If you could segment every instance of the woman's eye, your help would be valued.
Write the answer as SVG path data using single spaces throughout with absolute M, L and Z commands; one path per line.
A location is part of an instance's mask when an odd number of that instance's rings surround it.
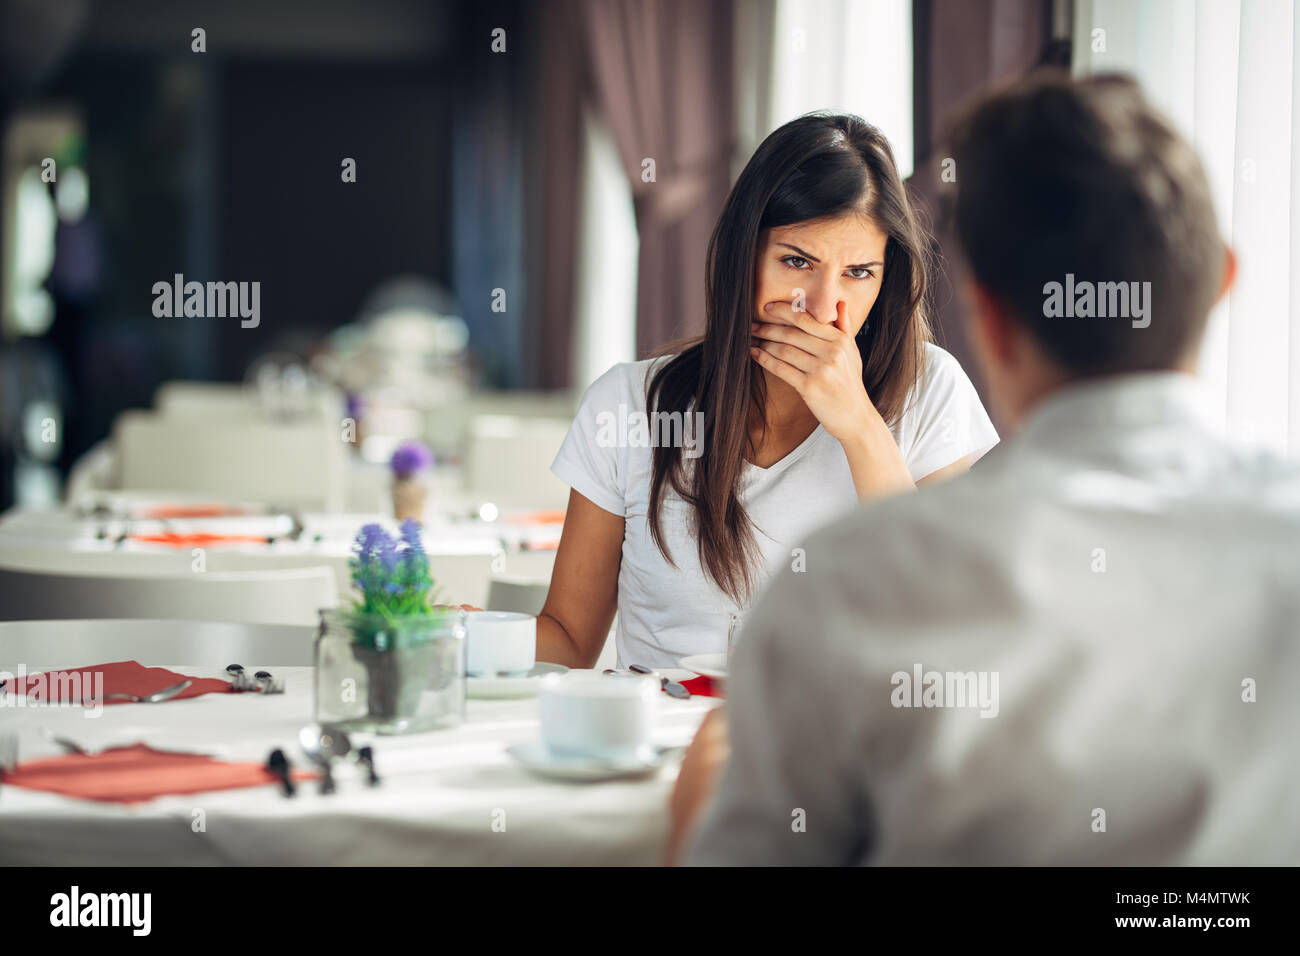
M 802 270 L 809 265 L 808 261 L 802 257 L 798 256 L 786 256 L 781 259 L 782 262 L 795 269 Z
M 873 274 L 870 269 L 864 267 L 860 267 L 847 270 L 853 279 L 864 279 L 871 278 Z

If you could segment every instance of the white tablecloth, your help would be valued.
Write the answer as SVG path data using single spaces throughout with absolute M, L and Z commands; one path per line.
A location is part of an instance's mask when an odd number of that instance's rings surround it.
M 339 766 L 336 795 L 319 796 L 314 782 L 301 784 L 295 798 L 286 798 L 273 786 L 162 798 L 133 806 L 84 801 L 0 784 L 0 865 L 333 865 L 561 865 L 656 864 L 667 833 L 667 798 L 678 768 L 673 762 L 650 778 L 578 784 L 538 778 L 517 765 L 503 747 L 537 738 L 537 699 L 497 701 L 470 699 L 464 726 L 409 736 L 354 735 L 354 743 L 372 743 L 382 786 L 369 789 L 356 765 Z M 275 667 L 272 672 L 287 679 L 285 695 L 215 694 L 157 705 L 129 704 L 104 707 L 100 718 L 88 719 L 80 708 L 0 706 L 0 730 L 19 730 L 20 760 L 60 752 L 38 733 L 42 725 L 91 749 L 141 741 L 157 746 L 215 752 L 225 759 L 263 762 L 272 748 L 282 747 L 296 768 L 309 768 L 297 742 L 298 731 L 311 720 L 311 667 Z M 698 697 L 681 701 L 661 697 L 658 744 L 687 744 L 715 699 Z M 149 663 L 200 676 L 222 676 L 219 668 Z
M 373 522 L 396 528 L 391 512 L 344 513 L 300 512 L 304 529 L 298 540 L 287 539 L 293 523 L 287 515 L 154 520 L 86 517 L 67 507 L 48 510 L 13 509 L 0 515 L 0 544 L 5 550 L 53 548 L 89 555 L 180 554 L 184 565 L 189 563 L 190 548 L 178 549 L 138 539 L 142 536 L 201 533 L 262 538 L 276 536 L 274 543 L 229 541 L 208 545 L 211 551 L 235 551 L 253 555 L 348 557 L 360 527 Z M 436 506 L 428 508 L 422 535 L 426 550 L 432 555 L 491 554 L 524 550 L 553 550 L 562 528 L 562 521 L 539 521 L 536 516 L 550 517 L 550 512 L 505 511 L 493 522 L 474 518 L 470 513 Z M 136 536 L 119 542 L 120 535 Z
M 0 516 L 0 568 L 77 575 L 129 574 L 190 575 L 195 569 L 193 549 L 128 539 L 116 541 L 127 527 L 121 520 L 101 521 L 67 508 L 46 511 L 12 510 Z M 524 512 L 507 512 L 491 523 L 435 509 L 431 509 L 422 537 L 438 587 L 438 601 L 487 606 L 491 577 L 503 575 L 544 582 L 549 581 L 556 552 L 540 545 L 558 540 L 561 523 L 540 523 Z M 204 547 L 204 569 L 214 572 L 266 570 L 318 566 L 331 568 L 340 595 L 350 591 L 350 560 L 357 531 L 366 523 L 379 522 L 392 526 L 392 519 L 381 514 L 335 514 L 305 513 L 300 516 L 306 529 L 299 539 L 264 542 L 218 542 Z M 131 522 L 131 534 L 196 533 L 271 535 L 289 531 L 289 518 L 254 517 Z M 80 606 L 73 600 L 68 615 L 97 617 L 107 613 L 98 605 Z M 148 616 L 152 609 L 141 607 L 137 616 Z

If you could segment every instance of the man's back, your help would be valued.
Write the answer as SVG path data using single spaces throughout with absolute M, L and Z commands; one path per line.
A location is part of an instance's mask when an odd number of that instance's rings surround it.
M 718 796 L 697 834 L 691 862 L 947 864 L 1255 864 L 1300 862 L 1300 472 L 1273 459 L 1231 450 L 1196 415 L 1192 380 L 1174 372 L 1079 386 L 1052 397 L 1038 409 L 1023 433 L 962 480 L 861 511 L 808 542 L 805 573 L 787 573 L 765 597 L 737 655 L 729 703 L 733 750 Z

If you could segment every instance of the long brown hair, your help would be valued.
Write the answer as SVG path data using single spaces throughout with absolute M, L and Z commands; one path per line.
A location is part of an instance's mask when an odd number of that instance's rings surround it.
M 706 272 L 706 329 L 703 337 L 667 346 L 662 352 L 677 352 L 652 377 L 647 392 L 647 411 L 702 413 L 706 424 L 701 453 L 688 467 L 681 448 L 664 442 L 654 448 L 649 514 L 651 536 L 668 562 L 675 565 L 663 537 L 661 509 L 669 487 L 690 507 L 701 567 L 721 590 L 743 605 L 752 593 L 760 552 L 753 523 L 740 500 L 738 490 L 746 453 L 753 453 L 749 425 L 752 411 L 766 409 L 765 378 L 750 356 L 750 326 L 756 315 L 755 288 L 760 237 L 766 229 L 858 212 L 870 218 L 887 236 L 882 287 L 858 340 L 866 391 L 887 424 L 896 422 L 923 368 L 925 343 L 931 340 L 925 310 L 933 252 L 928 234 L 909 201 L 887 140 L 877 129 L 856 116 L 817 113 L 795 119 L 772 132 L 757 149 L 732 188 L 710 239 Z

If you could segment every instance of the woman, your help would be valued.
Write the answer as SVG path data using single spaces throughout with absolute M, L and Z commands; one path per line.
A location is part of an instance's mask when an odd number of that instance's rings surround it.
M 538 659 L 580 667 L 595 665 L 617 608 L 619 664 L 673 667 L 682 656 L 725 650 L 730 613 L 744 610 L 784 561 L 815 570 L 817 557 L 799 550 L 805 536 L 847 508 L 962 472 L 998 439 L 966 375 L 950 355 L 931 343 L 925 314 L 930 240 L 913 213 L 885 138 L 858 117 L 819 115 L 802 116 L 773 132 L 760 146 L 732 188 L 711 239 L 706 274 L 706 334 L 654 359 L 617 365 L 591 385 L 551 470 L 573 488 L 549 594 L 538 621 Z M 656 414 L 683 427 L 679 434 L 636 418 Z

